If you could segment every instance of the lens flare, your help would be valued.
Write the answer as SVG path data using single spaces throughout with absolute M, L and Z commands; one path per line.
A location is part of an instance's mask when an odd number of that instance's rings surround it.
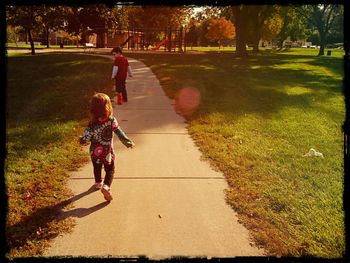
M 197 88 L 191 87 L 184 87 L 176 93 L 174 101 L 175 103 L 174 108 L 175 106 L 175 111 L 179 114 L 184 116 L 188 116 L 194 113 L 198 107 L 200 102 L 200 93 Z

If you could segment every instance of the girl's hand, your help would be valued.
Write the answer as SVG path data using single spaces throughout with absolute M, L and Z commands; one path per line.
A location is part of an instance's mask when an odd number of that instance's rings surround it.
M 134 148 L 135 144 L 135 143 L 130 140 L 130 141 L 127 142 L 127 147 L 130 148 Z

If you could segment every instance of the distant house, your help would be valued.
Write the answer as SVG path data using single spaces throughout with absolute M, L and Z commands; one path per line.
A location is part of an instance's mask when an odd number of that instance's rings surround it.
M 299 39 L 295 41 L 292 41 L 289 36 L 287 39 L 283 41 L 283 47 L 287 48 L 296 47 L 301 47 L 307 44 L 308 42 L 307 43 L 306 39 Z M 259 41 L 259 47 L 263 47 L 274 48 L 278 47 L 278 40 L 276 39 L 274 39 L 270 41 L 262 40 Z
M 307 44 L 308 43 L 306 39 L 299 39 L 295 41 L 292 41 L 289 36 L 283 43 L 283 47 L 289 48 L 292 47 L 301 47 Z

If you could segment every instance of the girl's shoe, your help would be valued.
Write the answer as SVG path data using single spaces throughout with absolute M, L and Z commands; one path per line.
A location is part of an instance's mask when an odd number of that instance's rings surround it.
M 100 181 L 99 183 L 95 183 L 94 185 L 95 189 L 101 189 L 103 185 L 102 184 Z
M 105 200 L 110 201 L 114 198 L 113 197 L 110 189 L 107 185 L 103 185 L 102 189 L 101 190 L 101 191 L 104 196 Z

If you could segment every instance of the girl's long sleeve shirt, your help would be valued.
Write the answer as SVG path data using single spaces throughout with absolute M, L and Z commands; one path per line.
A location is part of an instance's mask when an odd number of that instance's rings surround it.
M 83 136 L 80 137 L 80 144 L 87 144 L 90 140 L 90 152 L 91 160 L 96 163 L 100 163 L 109 164 L 115 159 L 115 153 L 113 147 L 113 134 L 117 135 L 119 140 L 128 148 L 134 146 L 133 142 L 129 139 L 119 125 L 116 118 L 114 116 L 110 116 L 107 120 L 102 122 L 98 121 L 90 121 L 84 132 Z

